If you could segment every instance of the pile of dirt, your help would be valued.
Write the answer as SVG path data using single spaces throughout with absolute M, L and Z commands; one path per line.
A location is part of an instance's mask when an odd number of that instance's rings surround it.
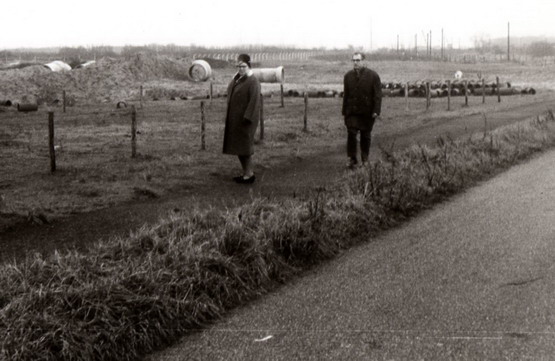
M 12 103 L 33 102 L 40 104 L 52 104 L 61 99 L 63 91 L 78 102 L 110 102 L 137 98 L 140 85 L 153 79 L 169 79 L 173 81 L 188 81 L 188 69 L 191 63 L 190 59 L 174 59 L 164 56 L 137 54 L 123 58 L 104 58 L 87 67 L 64 72 L 54 72 L 41 65 L 34 65 L 19 69 L 12 69 L 0 71 L 0 81 L 3 85 L 0 89 L 0 99 L 9 99 Z

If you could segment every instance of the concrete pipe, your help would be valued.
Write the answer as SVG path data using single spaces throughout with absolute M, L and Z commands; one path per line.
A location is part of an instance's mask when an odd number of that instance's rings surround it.
M 43 65 L 54 72 L 70 71 L 72 69 L 70 65 L 62 61 L 57 60 Z
M 12 105 L 12 104 L 11 100 L 4 100 L 0 101 L 0 106 L 4 106 L 8 107 Z
M 305 94 L 310 98 L 316 98 L 320 97 L 320 92 L 318 91 L 307 91 L 303 93 L 303 97 Z
M 127 103 L 123 101 L 119 101 L 116 105 L 116 108 L 127 108 Z
M 284 94 L 286 94 L 291 97 L 299 97 L 300 95 L 300 93 L 296 90 L 289 90 Z
M 188 95 L 187 100 L 200 100 L 209 99 L 209 95 L 197 95 L 195 96 L 189 96 Z
M 199 59 L 192 62 L 188 72 L 191 79 L 196 82 L 204 82 L 208 80 L 212 77 L 212 70 L 208 62 Z
M 280 66 L 276 68 L 256 68 L 252 69 L 254 77 L 255 75 L 261 83 L 277 83 L 284 84 L 284 70 L 283 66 Z
M 18 104 L 17 107 L 18 111 L 23 112 L 37 111 L 38 109 L 38 104 L 34 103 L 24 103 L 22 104 Z
M 392 91 L 391 89 L 390 96 L 395 97 L 401 96 L 404 95 L 403 89 L 399 88 L 398 89 L 394 89 Z
M 521 93 L 517 91 L 517 89 L 510 87 L 512 88 L 504 87 L 500 87 L 499 89 L 499 93 L 501 96 L 505 96 L 518 94 Z M 497 95 L 497 90 L 496 93 Z
M 523 92 L 521 93 L 526 94 L 532 94 L 532 95 L 536 94 L 536 93 L 535 89 L 530 87 L 527 87 L 521 91 Z
M 484 95 L 485 92 L 485 95 L 491 95 L 493 90 L 491 87 L 487 87 L 481 88 L 481 87 L 479 88 L 475 88 L 473 91 L 473 95 Z
M 431 82 L 430 83 L 430 89 L 435 90 L 441 88 L 441 85 L 439 81 L 433 81 Z
M 411 88 L 413 89 L 409 89 L 408 96 L 411 97 L 417 97 L 421 96 L 421 91 L 420 93 L 419 89 Z

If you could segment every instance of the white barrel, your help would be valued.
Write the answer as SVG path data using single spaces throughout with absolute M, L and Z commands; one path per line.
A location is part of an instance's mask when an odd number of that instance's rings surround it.
M 283 66 L 280 66 L 276 68 L 258 68 L 252 69 L 254 77 L 255 75 L 261 83 L 279 83 L 283 84 L 284 80 L 284 70 Z
M 212 70 L 208 62 L 198 59 L 200 60 L 194 60 L 191 65 L 189 69 L 189 75 L 192 80 L 196 82 L 202 82 L 206 81 L 210 79 L 212 75 Z

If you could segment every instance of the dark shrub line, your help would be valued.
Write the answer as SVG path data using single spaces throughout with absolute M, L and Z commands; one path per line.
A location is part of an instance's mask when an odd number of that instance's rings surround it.
M 327 191 L 320 189 L 307 201 L 294 200 L 280 203 L 259 199 L 239 208 L 223 212 L 215 210 L 198 211 L 189 216 L 174 215 L 153 227 L 140 229 L 129 237 L 98 244 L 85 254 L 76 252 L 57 253 L 46 259 L 38 255 L 21 263 L 3 265 L 0 269 L 0 355 L 3 360 L 131 360 L 167 344 L 188 332 L 201 327 L 230 309 L 267 292 L 303 270 L 338 254 L 342 250 L 369 239 L 379 231 L 390 227 L 455 193 L 555 144 L 554 117 L 551 111 L 527 124 L 514 125 L 461 140 L 440 139 L 435 146 L 416 145 L 403 151 L 394 153 L 383 151 L 382 159 L 347 176 L 345 186 Z

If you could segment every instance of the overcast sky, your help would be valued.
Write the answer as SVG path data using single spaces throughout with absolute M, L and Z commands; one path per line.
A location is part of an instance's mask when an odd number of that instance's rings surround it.
M 86 1 L 64 0 L 53 1 L 23 0 L 4 7 L 0 28 L 1 34 L 0 48 L 109 45 L 115 46 L 128 45 L 163 44 L 217 46 L 230 46 L 252 44 L 275 45 L 294 45 L 300 47 L 334 47 L 343 48 L 349 45 L 375 49 L 382 47 L 396 47 L 398 35 L 401 46 L 413 47 L 417 35 L 419 45 L 425 45 L 427 33 L 431 31 L 433 46 L 440 46 L 442 28 L 444 33 L 445 44 L 464 47 L 471 45 L 476 36 L 487 38 L 507 37 L 507 24 L 510 23 L 510 36 L 555 36 L 555 0 L 465 0 L 461 1 L 443 0 L 326 0 L 314 1 L 292 0 L 196 0 L 160 0 L 152 1 L 122 0 L 104 0 Z

